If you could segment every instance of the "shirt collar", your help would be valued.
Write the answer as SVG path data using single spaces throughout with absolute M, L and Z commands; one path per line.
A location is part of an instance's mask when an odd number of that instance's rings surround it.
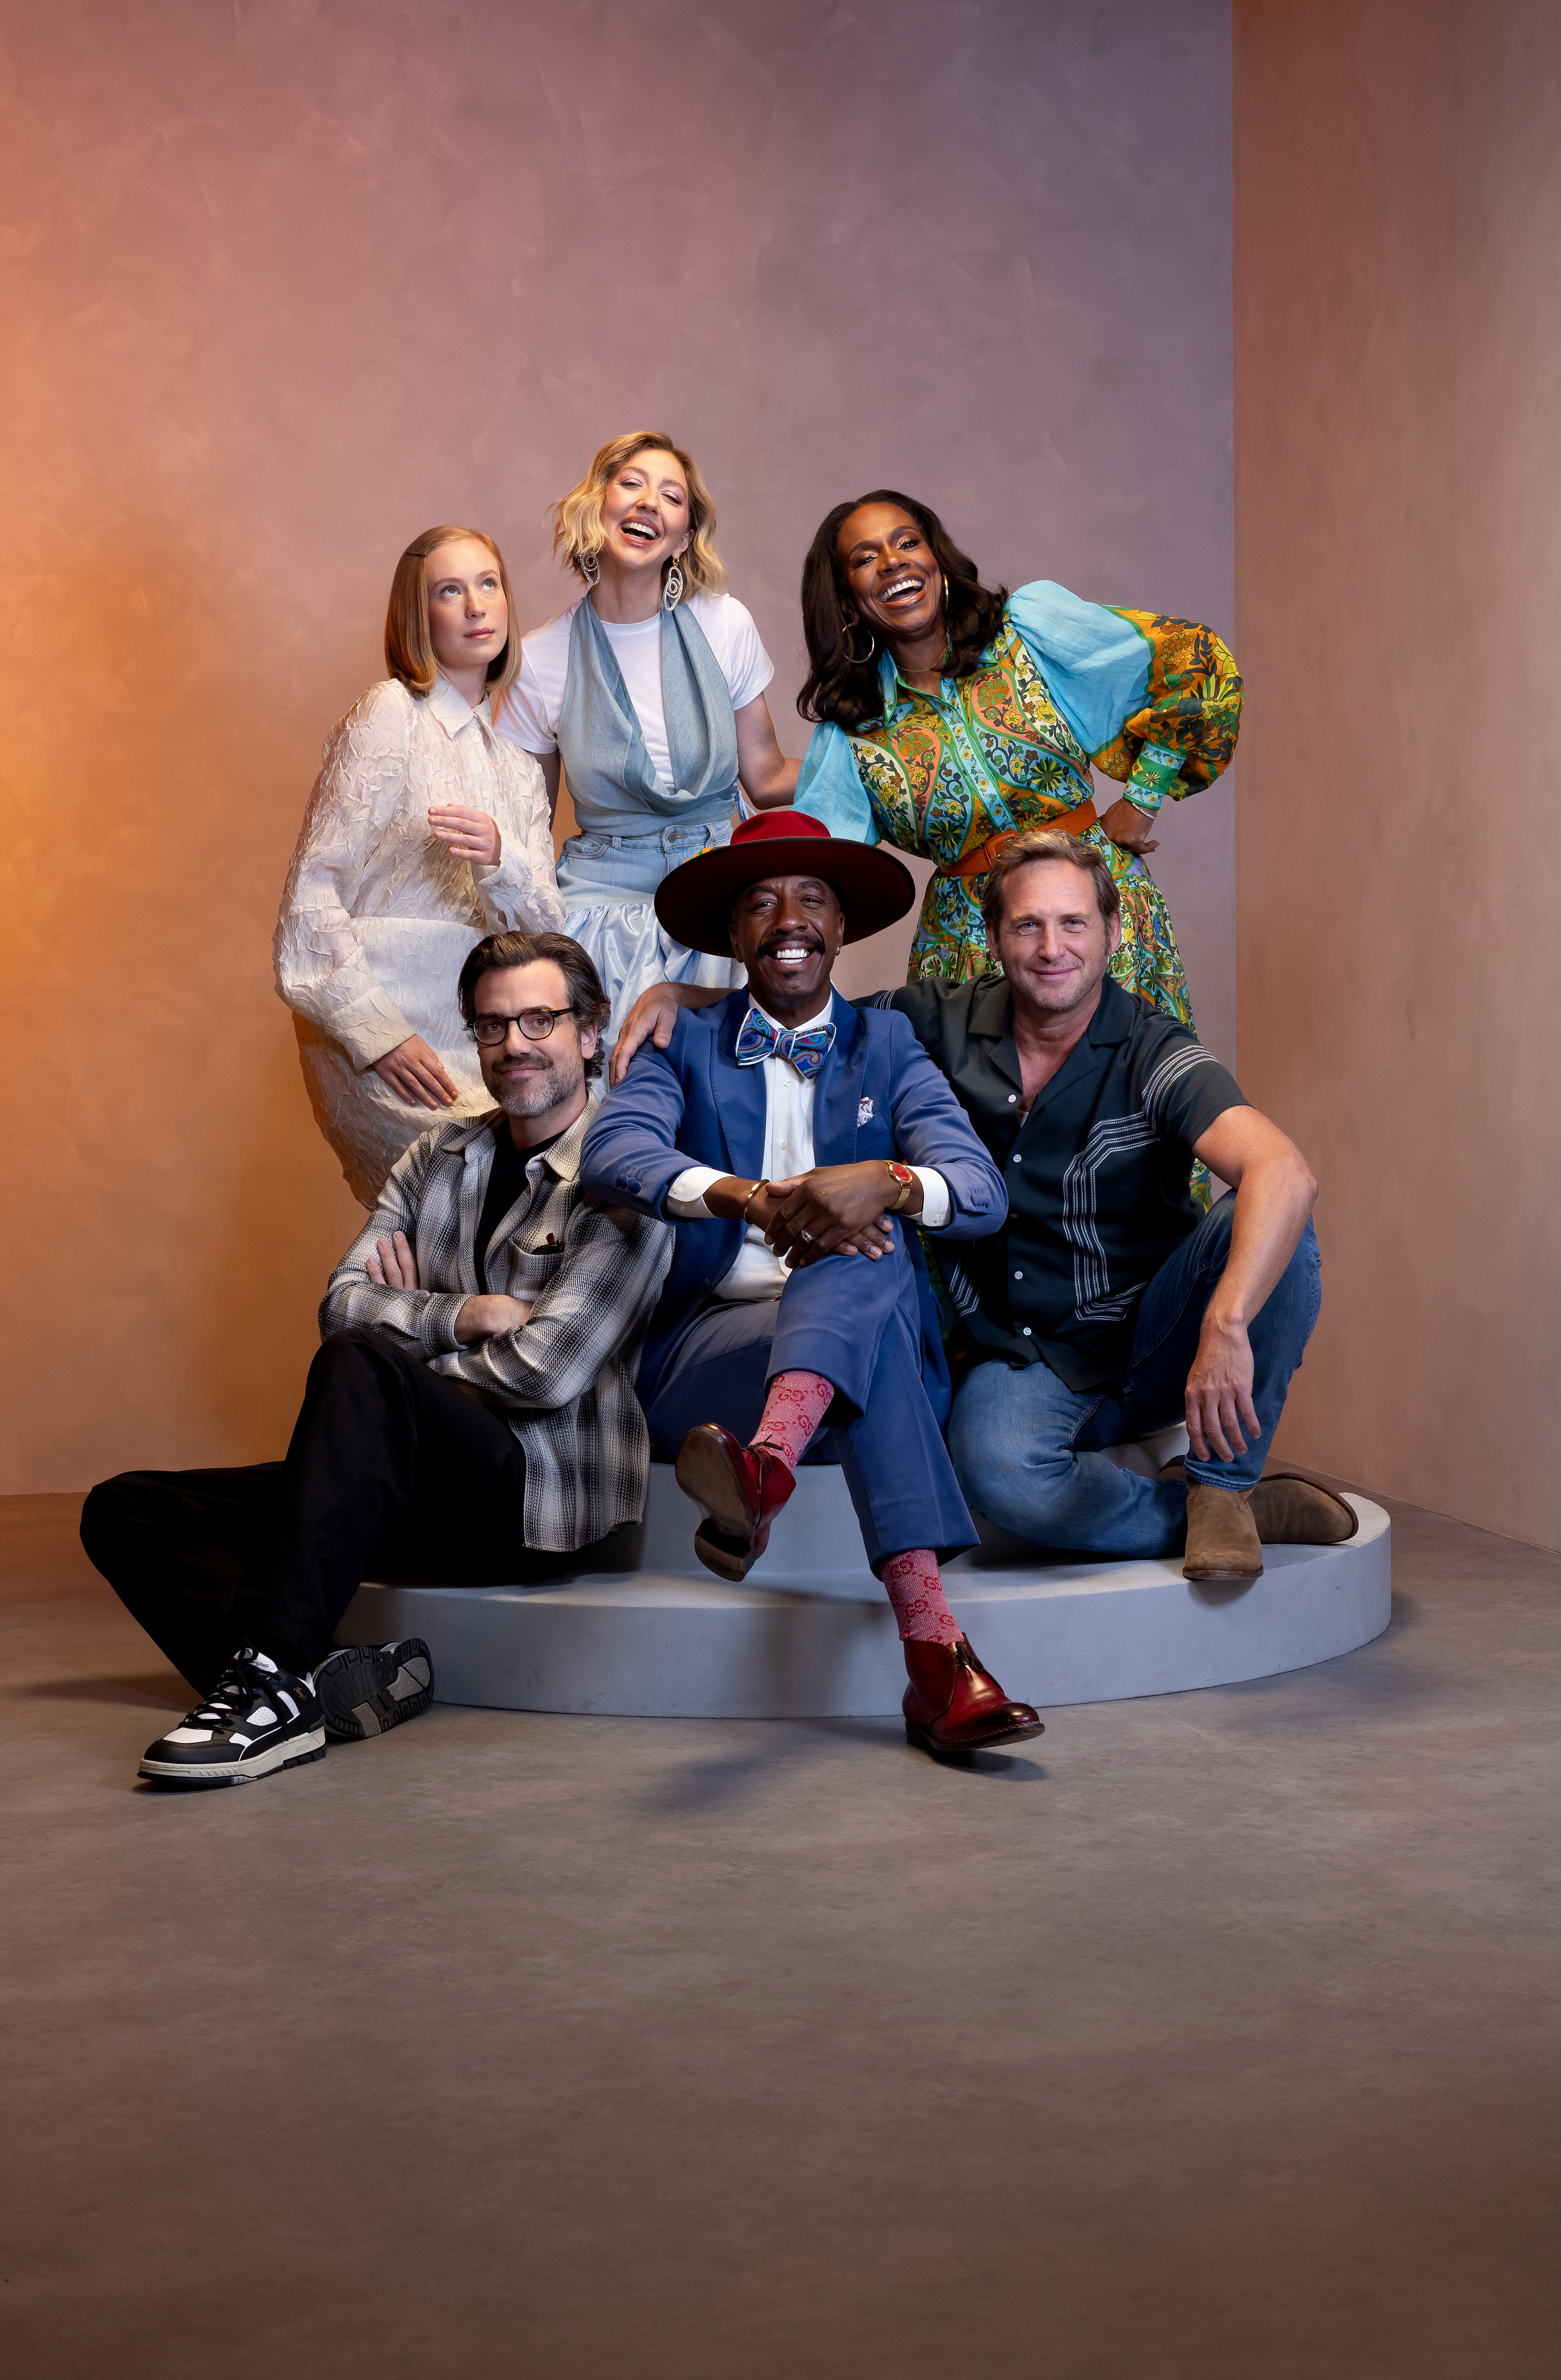
M 991 1062 L 1014 1084 L 1022 1084 L 1022 1073 L 1013 1034 L 1013 1003 L 1010 985 L 999 972 L 980 978 L 971 1002 L 969 1032 L 998 1044 L 990 1052 Z M 1135 1001 L 1108 976 L 1103 981 L 1100 1001 L 1082 1040 L 1094 1049 L 1120 1045 L 1130 1040 L 1137 1020 Z M 1076 1044 L 1053 1083 L 1066 1074 L 1081 1044 Z
M 584 1137 L 600 1102 L 593 1093 L 582 1113 L 570 1127 L 541 1154 L 541 1160 L 562 1181 L 571 1182 L 578 1179 Z M 452 1129 L 442 1146 L 453 1153 L 464 1153 L 478 1144 L 485 1134 L 490 1134 L 503 1119 L 503 1111 L 496 1108 L 475 1120 Z
M 999 971 L 991 971 L 979 978 L 972 998 L 969 1028 L 972 1034 L 998 1039 L 1011 1032 L 1012 1010 L 1011 990 L 1005 976 Z
M 1108 976 L 1103 981 L 1100 1001 L 1087 1030 L 1087 1038 L 1095 1046 L 1118 1045 L 1130 1040 L 1137 1021 L 1136 1000 Z
M 476 719 L 485 722 L 489 719 L 489 698 L 486 693 L 476 711 L 454 686 L 440 673 L 430 692 L 424 699 L 430 713 L 453 739 Z
M 805 1031 L 830 1022 L 835 998 L 832 988 L 825 1005 L 817 1014 L 793 1027 L 784 1026 L 768 1013 L 750 992 L 749 1001 L 752 1009 L 769 1023 L 778 1034 L 792 1031 Z

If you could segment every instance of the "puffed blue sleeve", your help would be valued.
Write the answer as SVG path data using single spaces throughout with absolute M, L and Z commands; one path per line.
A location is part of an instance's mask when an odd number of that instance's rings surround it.
M 1055 582 L 1038 581 L 1016 590 L 1009 600 L 1008 611 L 1058 708 L 1087 754 L 1094 755 L 1119 735 L 1126 720 L 1140 709 L 1148 686 L 1152 651 L 1145 637 L 1118 612 L 1081 599 Z
M 1096 768 L 1125 784 L 1129 800 L 1151 816 L 1165 795 L 1180 800 L 1211 783 L 1231 761 L 1240 722 L 1243 685 L 1228 650 L 1213 630 L 1198 623 L 1144 611 L 1088 603 L 1050 581 L 1026 585 L 1010 599 L 1009 613 L 1056 704 Z
M 834 837 L 871 845 L 880 840 L 856 765 L 849 735 L 834 722 L 823 722 L 814 728 L 802 766 L 793 807 L 822 820 Z

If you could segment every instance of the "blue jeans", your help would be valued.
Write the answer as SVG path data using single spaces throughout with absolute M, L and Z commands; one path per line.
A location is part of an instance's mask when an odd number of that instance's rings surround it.
M 1205 1306 L 1228 1262 L 1235 1198 L 1223 1197 L 1150 1281 L 1139 1307 L 1128 1372 L 1119 1384 L 1075 1393 L 1042 1362 L 1018 1368 L 1002 1360 L 983 1362 L 967 1375 L 955 1398 L 948 1439 L 957 1475 L 970 1505 L 1011 1534 L 1059 1548 L 1145 1557 L 1179 1552 L 1185 1539 L 1186 1489 L 1180 1482 L 1153 1480 L 1120 1469 L 1097 1450 L 1166 1427 L 1183 1419 L 1185 1383 L 1195 1355 Z M 1254 1367 L 1252 1399 L 1262 1433 L 1232 1462 L 1187 1460 L 1187 1478 L 1239 1490 L 1257 1481 L 1320 1307 L 1320 1255 L 1310 1221 L 1282 1275 L 1249 1328 Z
M 727 844 L 736 817 L 731 805 L 720 817 L 629 832 L 581 830 L 564 843 L 555 873 L 566 907 L 651 900 L 669 871 L 707 849 Z

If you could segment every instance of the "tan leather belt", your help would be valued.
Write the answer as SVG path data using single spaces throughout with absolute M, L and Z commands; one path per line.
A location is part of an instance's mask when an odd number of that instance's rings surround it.
M 949 878 L 965 879 L 987 873 L 1000 851 L 1016 839 L 1017 830 L 998 833 L 952 864 L 939 864 L 937 873 Z M 1073 810 L 1045 820 L 1023 832 L 1057 832 L 1079 835 L 1096 822 L 1097 814 L 1093 798 Z

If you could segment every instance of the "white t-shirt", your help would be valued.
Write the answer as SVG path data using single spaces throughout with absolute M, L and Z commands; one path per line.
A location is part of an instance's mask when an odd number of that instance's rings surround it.
M 522 640 L 522 668 L 506 694 L 495 722 L 498 732 L 522 749 L 539 755 L 557 750 L 556 731 L 566 683 L 571 631 L 578 602 Z M 685 600 L 725 677 L 735 712 L 756 698 L 768 684 L 774 671 L 751 615 L 741 602 L 728 594 L 696 593 Z M 670 791 L 672 781 L 660 679 L 659 614 L 627 625 L 601 621 L 637 716 L 652 766 Z

